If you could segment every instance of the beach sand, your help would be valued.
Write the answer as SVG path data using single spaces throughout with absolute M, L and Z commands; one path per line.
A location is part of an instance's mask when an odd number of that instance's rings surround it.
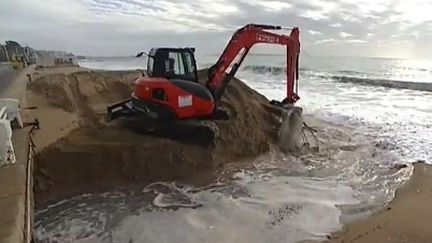
M 155 181 L 174 181 L 197 185 L 212 183 L 225 164 L 254 158 L 269 151 L 277 142 L 282 119 L 282 112 L 270 105 L 267 99 L 237 79 L 233 79 L 227 89 L 222 101 L 230 105 L 233 112 L 231 120 L 212 121 L 210 125 L 216 126 L 217 132 L 211 134 L 207 130 L 177 123 L 164 125 L 160 131 L 152 135 L 143 133 L 141 121 L 133 122 L 122 120 L 107 123 L 105 119 L 107 106 L 129 98 L 133 90 L 134 80 L 141 75 L 138 71 L 95 71 L 77 68 L 39 69 L 31 81 L 27 85 L 27 99 L 36 109 L 28 111 L 32 116 L 39 119 L 42 128 L 33 135 L 37 151 L 35 171 L 35 192 L 36 204 L 40 205 L 82 194 L 110 190 L 119 187 L 142 186 Z M 205 73 L 200 71 L 201 80 Z
M 80 68 L 60 68 L 37 70 L 28 86 L 27 99 L 29 104 L 39 108 L 29 111 L 31 116 L 40 120 L 42 129 L 36 133 L 34 138 L 39 154 L 35 173 L 36 185 L 36 203 L 41 206 L 82 193 L 88 193 L 108 189 L 117 185 L 143 184 L 162 179 L 204 184 L 212 181 L 222 165 L 237 161 L 244 161 L 267 151 L 274 145 L 279 127 L 272 114 L 268 114 L 265 108 L 266 99 L 242 83 L 236 81 L 234 87 L 228 89 L 228 99 L 235 104 L 242 113 L 232 124 L 219 124 L 224 135 L 218 140 L 217 145 L 210 148 L 195 144 L 183 144 L 171 139 L 150 137 L 134 134 L 120 125 L 106 125 L 102 121 L 106 105 L 128 97 L 133 80 L 138 76 L 139 72 L 94 72 Z M 432 168 L 424 164 L 416 164 L 413 176 L 403 187 L 398 190 L 395 199 L 384 208 L 366 219 L 349 224 L 342 231 L 331 235 L 328 242 L 432 242 L 432 232 L 429 225 L 432 218 Z M 309 116 L 308 123 L 313 126 L 327 126 L 329 125 Z M 76 93 L 70 82 L 74 78 L 78 79 L 80 93 Z M 182 160 L 190 161 L 180 166 L 176 163 L 183 156 L 188 156 Z M 62 86 L 54 85 L 60 80 L 64 80 Z M 232 129 L 240 129 L 241 133 L 234 133 Z M 270 126 L 263 125 L 270 121 Z M 254 151 L 246 150 L 251 147 Z
M 402 187 L 397 190 L 394 200 L 383 209 L 377 212 L 368 218 L 348 225 L 342 231 L 332 235 L 330 242 L 346 243 L 350 242 L 379 243 L 383 242 L 406 243 L 423 243 L 432 242 L 432 232 L 431 228 L 432 212 L 432 166 L 424 164 L 415 164 L 413 175 Z

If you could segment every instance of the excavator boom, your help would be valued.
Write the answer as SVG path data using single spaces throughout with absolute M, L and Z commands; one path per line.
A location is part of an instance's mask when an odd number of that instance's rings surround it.
M 299 98 L 297 91 L 298 88 L 296 82 L 298 78 L 298 60 L 300 51 L 299 32 L 299 28 L 293 28 L 289 36 L 269 32 L 269 30 L 282 30 L 280 26 L 263 25 L 249 24 L 236 31 L 216 63 L 209 69 L 208 80 L 206 86 L 210 90 L 217 101 L 220 99 L 224 92 L 226 87 L 231 79 L 235 74 L 246 56 L 252 47 L 258 43 L 263 43 L 281 45 L 286 46 L 287 58 L 286 74 L 287 76 L 287 96 L 282 103 L 294 104 Z M 231 68 L 227 74 L 226 71 Z

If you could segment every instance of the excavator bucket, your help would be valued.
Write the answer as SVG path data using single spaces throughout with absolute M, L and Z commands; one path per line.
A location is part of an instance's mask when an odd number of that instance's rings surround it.
M 282 122 L 281 127 L 279 133 L 279 145 L 280 149 L 284 152 L 288 152 L 292 151 L 296 149 L 300 146 L 303 124 L 302 107 L 292 106 L 291 107 L 284 109 L 282 115 Z
M 297 149 L 301 144 L 302 135 L 304 122 L 303 121 L 302 108 L 289 103 L 272 100 L 270 102 L 271 106 L 271 110 L 276 110 L 278 115 L 282 117 L 282 121 L 281 126 L 279 132 L 279 146 L 282 152 L 289 152 Z

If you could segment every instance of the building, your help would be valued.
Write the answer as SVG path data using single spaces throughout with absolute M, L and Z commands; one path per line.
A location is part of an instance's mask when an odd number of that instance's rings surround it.
M 24 53 L 25 53 L 24 57 L 27 63 L 30 64 L 35 64 L 36 62 L 36 51 L 30 47 L 26 46 L 25 48 L 24 46 Z
M 9 59 L 6 47 L 5 45 L 1 45 L 0 43 L 0 62 L 8 62 L 9 60 Z
M 73 66 L 78 66 L 78 62 L 76 58 L 73 56 L 57 56 L 43 55 L 40 55 L 36 56 L 36 65 L 39 67 L 44 67 Z
M 9 40 L 9 41 L 4 42 L 6 43 L 6 49 L 10 60 L 15 56 L 25 56 L 24 49 L 18 42 Z
M 63 51 L 54 51 L 36 50 L 32 48 L 27 46 L 23 47 L 18 42 L 9 40 L 5 42 L 5 46 L 0 44 L 0 62 L 9 62 L 12 64 L 20 64 L 20 62 L 24 66 L 31 64 L 35 64 L 39 67 L 71 66 L 78 66 L 78 59 L 71 53 Z

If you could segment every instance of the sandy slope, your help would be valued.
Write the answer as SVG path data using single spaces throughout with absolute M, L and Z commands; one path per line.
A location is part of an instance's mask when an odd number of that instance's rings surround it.
M 141 74 L 137 72 L 98 72 L 81 69 L 59 70 L 51 69 L 47 71 L 39 70 L 33 81 L 28 84 L 28 100 L 38 108 L 32 111 L 34 117 L 39 118 L 42 129 L 34 136 L 39 153 L 36 159 L 36 203 L 42 203 L 57 200 L 78 194 L 110 189 L 114 187 L 130 185 L 142 185 L 153 181 L 166 180 L 174 180 L 199 184 L 204 184 L 212 181 L 224 164 L 254 157 L 270 150 L 276 142 L 281 121 L 280 114 L 269 105 L 267 99 L 237 79 L 233 80 L 227 88 L 223 101 L 229 103 L 234 111 L 232 120 L 214 122 L 219 131 L 215 137 L 194 130 L 190 131 L 181 126 L 173 125 L 166 126 L 163 132 L 155 136 L 140 133 L 130 127 L 141 124 L 120 121 L 105 123 L 106 106 L 130 97 L 134 80 Z
M 127 124 L 120 122 L 109 124 L 104 123 L 105 106 L 129 96 L 132 82 L 140 74 L 136 72 L 93 72 L 78 68 L 38 70 L 34 81 L 28 85 L 27 99 L 30 105 L 38 106 L 38 109 L 30 111 L 33 116 L 40 118 L 42 130 L 35 134 L 35 139 L 39 153 L 35 175 L 36 181 L 36 199 L 38 204 L 44 204 L 78 194 L 108 189 L 121 185 L 140 185 L 156 180 L 176 180 L 200 184 L 211 181 L 220 168 L 230 162 L 242 161 L 268 151 L 274 145 L 280 125 L 278 121 L 279 117 L 266 105 L 268 100 L 237 80 L 229 87 L 225 101 L 232 103 L 237 113 L 236 118 L 229 122 L 217 122 L 222 135 L 209 143 L 202 144 L 202 140 L 184 140 L 180 137 L 156 137 L 139 134 L 127 128 Z M 426 165 L 417 164 L 412 178 L 404 187 L 398 190 L 395 200 L 386 208 L 378 212 L 368 219 L 348 225 L 343 231 L 333 235 L 330 242 L 432 242 L 432 234 L 429 223 L 432 218 L 432 168 Z M 312 119 L 311 126 L 328 126 L 319 122 Z
M 384 209 L 365 220 L 348 225 L 342 232 L 335 234 L 330 242 L 368 242 L 381 243 L 379 242 L 412 243 L 425 243 L 432 242 L 432 232 L 430 224 L 432 217 L 432 167 L 424 164 L 416 164 L 412 178 L 401 188 L 397 192 L 395 199 Z
M 60 138 L 64 136 L 74 128 L 76 128 L 76 123 L 77 117 L 73 114 L 67 113 L 66 111 L 50 106 L 47 99 L 43 96 L 38 95 L 27 88 L 26 97 L 29 106 L 38 108 L 35 110 L 30 110 L 27 112 L 32 118 L 36 118 L 40 120 L 42 128 L 49 128 L 49 132 L 39 133 L 35 133 L 34 138 L 37 145 L 36 149 L 41 150 L 50 144 L 56 141 Z M 85 69 L 74 67 L 68 67 L 70 68 L 41 69 L 35 70 L 31 75 L 32 81 L 27 84 L 27 86 L 31 86 L 36 79 L 50 75 L 54 73 L 65 73 L 84 71 Z

